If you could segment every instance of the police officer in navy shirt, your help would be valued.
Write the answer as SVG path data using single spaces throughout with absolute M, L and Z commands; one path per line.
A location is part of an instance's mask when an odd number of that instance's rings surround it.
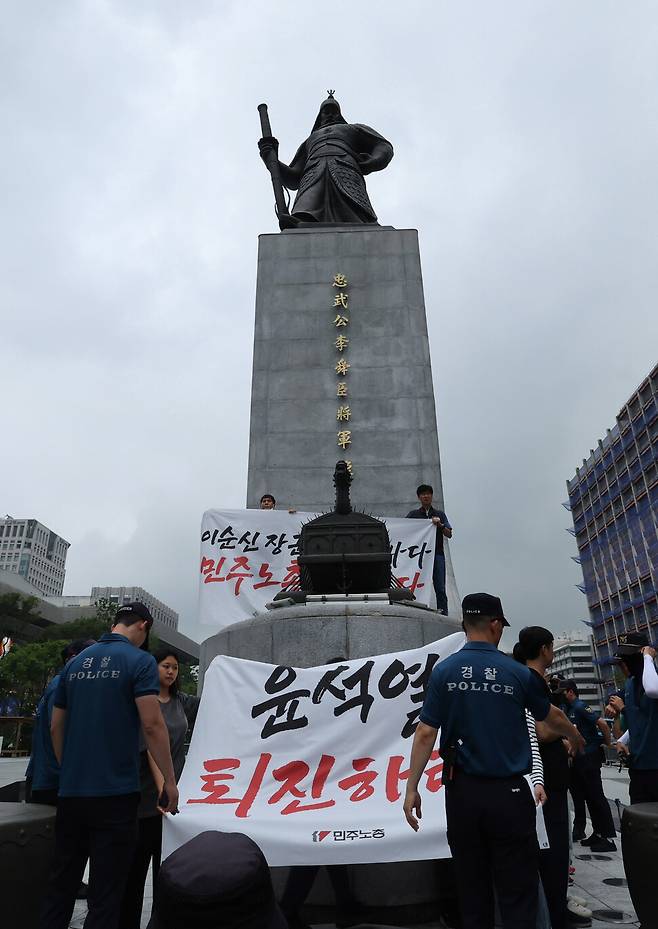
M 538 855 L 535 800 L 524 777 L 533 767 L 525 711 L 527 707 L 537 720 L 544 720 L 578 749 L 583 741 L 561 710 L 552 705 L 528 668 L 496 650 L 507 622 L 499 598 L 483 592 L 465 596 L 462 607 L 467 642 L 462 649 L 434 666 L 413 744 L 404 807 L 405 817 L 415 831 L 422 813 L 418 784 L 440 731 L 440 751 L 443 762 L 448 839 L 454 863 L 463 929 L 494 929 L 494 886 L 505 929 L 535 929 L 538 892 Z
M 55 694 L 51 728 L 52 742 L 60 768 L 54 864 L 40 925 L 42 929 L 68 929 L 87 857 L 91 863 L 85 929 L 118 929 L 121 901 L 137 839 L 137 813 L 139 798 L 139 734 L 142 727 L 149 751 L 164 776 L 164 790 L 160 807 L 162 812 L 176 812 L 178 796 L 169 745 L 169 737 L 157 697 L 160 689 L 156 660 L 143 648 L 153 621 L 148 609 L 141 603 L 129 603 L 118 609 L 112 631 L 67 664 Z
M 601 776 L 602 756 L 601 748 L 603 735 L 610 744 L 610 731 L 604 719 L 580 699 L 577 684 L 572 679 L 564 684 L 567 704 L 565 710 L 569 718 L 583 736 L 585 743 L 584 749 L 573 757 L 571 772 L 571 787 L 576 806 L 579 796 L 585 800 L 590 816 L 593 832 L 589 837 L 581 839 L 581 845 L 590 846 L 593 852 L 602 853 L 616 850 L 615 838 L 616 832 L 609 804 L 604 794 Z M 579 834 L 575 827 L 582 824 L 574 824 L 574 834 Z
M 629 755 L 630 804 L 653 802 L 658 802 L 658 676 L 654 662 L 656 653 L 643 633 L 631 632 L 619 636 L 616 656 L 627 679 L 623 699 L 617 695 L 610 698 L 610 705 L 618 718 L 622 711 L 629 730 L 618 740 L 618 752 Z
M 59 775 L 60 767 L 54 752 L 50 731 L 55 695 L 64 667 L 54 675 L 46 688 L 37 707 L 33 732 L 31 757 L 26 774 L 26 780 L 30 785 L 29 802 L 56 806 L 59 783 Z M 63 666 L 89 646 L 95 644 L 95 639 L 75 640 L 62 650 L 61 655 Z

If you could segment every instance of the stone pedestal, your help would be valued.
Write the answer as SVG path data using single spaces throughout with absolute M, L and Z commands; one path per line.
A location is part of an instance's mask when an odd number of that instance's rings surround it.
M 257 508 L 262 493 L 273 493 L 280 506 L 315 512 L 333 509 L 332 472 L 339 457 L 353 461 L 352 501 L 355 509 L 376 515 L 403 516 L 418 503 L 414 490 L 422 481 L 433 485 L 435 505 L 450 514 L 450 506 L 444 507 L 435 406 L 417 231 L 387 227 L 329 226 L 262 235 L 259 242 L 247 506 Z M 458 596 L 448 547 L 446 543 L 446 583 L 450 612 L 458 615 Z M 351 443 L 344 449 L 337 444 L 338 431 L 349 430 Z M 338 376 L 334 366 L 342 359 L 350 365 L 346 375 Z M 337 410 L 349 405 L 350 420 L 337 421 Z M 342 335 L 349 340 L 343 351 L 336 349 L 335 340 Z M 344 275 L 348 283 L 340 287 L 333 286 L 336 274 Z M 346 384 L 347 397 L 337 397 L 337 383 Z M 335 326 L 337 315 L 350 319 L 346 326 Z M 344 293 L 346 306 L 333 304 Z
M 263 493 L 273 493 L 280 507 L 320 513 L 334 508 L 332 477 L 337 459 L 352 461 L 352 503 L 355 510 L 382 516 L 403 516 L 418 504 L 414 490 L 423 481 L 433 485 L 435 506 L 450 512 L 450 505 L 444 506 L 434 397 L 417 231 L 372 226 L 308 227 L 259 237 L 247 506 L 256 508 Z M 446 585 L 450 617 L 407 604 L 351 602 L 282 607 L 229 627 L 202 643 L 201 673 L 218 654 L 277 664 L 311 668 L 340 655 L 352 659 L 416 648 L 460 629 L 461 614 L 449 549 L 446 542 Z M 351 867 L 352 892 L 373 920 L 394 921 L 434 919 L 442 883 L 451 892 L 451 868 L 425 861 Z M 323 870 L 308 900 L 316 918 L 333 905 L 333 895 Z M 280 890 L 289 869 L 274 869 L 274 882 Z M 338 432 L 349 432 L 345 449 L 339 443 Z M 345 374 L 335 369 L 339 361 L 348 364 Z
M 353 659 L 417 648 L 460 630 L 459 623 L 432 610 L 403 603 L 347 601 L 343 603 L 319 603 L 277 608 L 226 628 L 201 643 L 200 670 L 201 676 L 215 656 L 221 655 L 296 667 L 316 667 L 338 656 Z

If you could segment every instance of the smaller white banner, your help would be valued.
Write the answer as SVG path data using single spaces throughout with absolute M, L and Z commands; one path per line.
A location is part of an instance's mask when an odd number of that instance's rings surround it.
M 257 612 L 262 612 L 275 595 L 299 578 L 297 559 L 301 526 L 317 515 L 310 513 L 290 513 L 274 510 L 210 510 L 205 511 L 202 519 L 199 585 L 199 622 L 221 628 L 252 617 Z M 436 529 L 430 520 L 381 517 L 388 529 L 392 555 L 392 573 L 403 586 L 411 590 L 419 602 L 428 605 L 433 594 L 432 578 Z

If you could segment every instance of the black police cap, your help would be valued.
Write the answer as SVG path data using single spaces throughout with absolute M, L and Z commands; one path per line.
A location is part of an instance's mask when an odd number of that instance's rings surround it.
M 622 657 L 632 655 L 637 653 L 650 644 L 646 635 L 639 632 L 629 632 L 618 635 L 618 646 L 616 652 L 616 657 Z
M 481 592 L 470 594 L 465 596 L 462 602 L 462 608 L 463 616 L 465 620 L 472 617 L 483 616 L 501 620 L 504 626 L 510 625 L 504 615 L 502 605 L 500 598 L 486 593 Z
M 147 607 L 141 602 L 136 601 L 122 605 L 116 612 L 114 619 L 115 624 L 121 622 L 125 619 L 135 617 L 149 622 L 150 627 L 153 625 L 153 618 Z

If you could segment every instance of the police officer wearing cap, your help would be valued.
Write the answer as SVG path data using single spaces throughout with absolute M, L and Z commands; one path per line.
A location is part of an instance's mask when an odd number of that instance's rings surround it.
M 583 741 L 561 710 L 553 706 L 529 669 L 503 654 L 497 648 L 507 622 L 499 598 L 485 593 L 468 594 L 461 603 L 467 642 L 461 650 L 434 666 L 413 744 L 404 807 L 409 826 L 418 831 L 422 802 L 417 787 L 440 730 L 440 752 L 443 762 L 448 840 L 454 863 L 463 929 L 494 929 L 494 886 L 497 893 L 504 929 L 536 929 L 539 849 L 537 841 L 535 800 L 524 776 L 531 771 L 532 757 L 525 712 L 527 707 L 536 719 L 545 721 L 578 751 Z
M 589 837 L 581 839 L 581 844 L 591 847 L 592 851 L 602 853 L 616 850 L 615 838 L 616 832 L 609 804 L 604 794 L 601 776 L 602 758 L 601 746 L 603 738 L 610 742 L 610 731 L 604 719 L 580 698 L 577 684 L 572 680 L 567 680 L 564 685 L 566 702 L 565 711 L 585 740 L 584 750 L 573 757 L 571 770 L 572 794 L 576 805 L 578 795 L 584 799 L 590 814 L 593 832 Z M 583 823 L 574 824 L 574 834 L 578 834 L 577 826 L 582 827 Z
M 623 699 L 618 696 L 610 697 L 609 704 L 617 718 L 623 712 L 629 730 L 618 740 L 618 752 L 629 755 L 630 803 L 658 802 L 658 677 L 654 662 L 656 651 L 650 646 L 646 636 L 638 631 L 619 635 L 616 656 L 627 679 Z
M 170 750 L 169 737 L 158 699 L 160 687 L 156 660 L 144 649 L 153 620 L 146 606 L 137 602 L 123 605 L 116 612 L 112 631 L 70 661 L 62 674 L 55 693 L 51 728 L 52 744 L 60 769 L 54 858 L 50 883 L 41 915 L 40 929 L 68 929 L 79 885 L 89 857 L 88 915 L 85 923 L 89 929 L 119 929 L 121 903 L 137 840 L 137 817 L 139 798 L 139 736 L 141 727 L 150 753 L 165 779 L 159 806 L 161 813 L 177 811 L 178 794 Z

